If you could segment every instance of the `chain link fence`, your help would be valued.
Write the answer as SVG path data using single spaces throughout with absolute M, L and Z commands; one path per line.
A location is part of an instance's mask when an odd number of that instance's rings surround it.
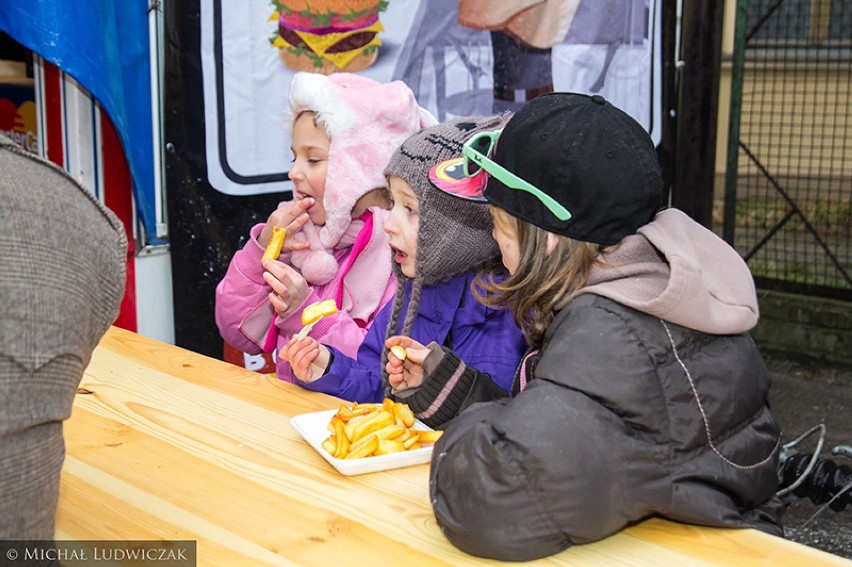
M 760 287 L 852 300 L 852 108 L 852 0 L 739 0 L 732 72 L 732 116 L 725 193 L 723 236 L 745 257 Z

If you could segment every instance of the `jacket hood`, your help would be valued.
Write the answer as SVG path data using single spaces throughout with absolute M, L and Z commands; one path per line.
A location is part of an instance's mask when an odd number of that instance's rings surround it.
M 657 214 L 653 221 L 638 230 L 638 234 L 629 236 L 603 258 L 605 264 L 594 267 L 589 281 L 580 293 L 592 293 L 606 297 L 637 310 L 694 330 L 711 334 L 734 334 L 746 332 L 756 325 L 759 315 L 755 286 L 751 272 L 739 254 L 724 241 L 677 209 L 667 209 Z
M 326 223 L 320 229 L 320 237 L 324 248 L 333 249 L 351 222 L 351 212 L 358 199 L 373 189 L 387 187 L 384 169 L 397 147 L 421 128 L 435 124 L 436 120 L 429 112 L 419 106 L 411 89 L 401 81 L 381 83 L 360 75 L 339 73 L 328 76 L 316 73 L 300 72 L 291 80 L 289 95 L 290 121 L 294 121 L 302 111 L 315 111 L 318 124 L 322 126 L 330 140 L 324 200 Z
M 334 249 L 339 246 L 352 221 L 351 212 L 358 200 L 373 189 L 388 187 L 383 171 L 397 147 L 415 132 L 436 122 L 432 114 L 419 106 L 411 89 L 400 80 L 381 83 L 363 76 L 347 73 L 336 73 L 328 76 L 317 73 L 299 72 L 292 79 L 289 92 L 290 126 L 302 111 L 316 112 L 317 123 L 322 126 L 329 138 L 329 147 L 325 191 L 323 202 L 326 216 L 325 225 L 315 227 L 310 223 L 303 232 L 312 248 L 294 255 L 294 262 L 311 285 L 321 285 L 331 281 L 339 267 L 334 257 Z

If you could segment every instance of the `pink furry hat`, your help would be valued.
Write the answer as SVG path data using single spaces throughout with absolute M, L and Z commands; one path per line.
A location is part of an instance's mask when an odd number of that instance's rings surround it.
M 323 202 L 327 221 L 323 227 L 305 226 L 304 234 L 311 243 L 311 250 L 293 254 L 293 261 L 309 283 L 316 285 L 327 283 L 336 275 L 339 266 L 331 253 L 351 224 L 351 212 L 357 200 L 374 188 L 388 187 L 383 172 L 393 153 L 411 134 L 436 123 L 435 117 L 417 104 L 413 92 L 401 81 L 381 83 L 362 76 L 348 73 L 336 73 L 329 76 L 315 73 L 297 72 L 292 80 L 288 95 L 292 121 L 303 111 L 314 111 L 317 116 L 317 123 L 323 127 L 330 139 L 325 190 Z

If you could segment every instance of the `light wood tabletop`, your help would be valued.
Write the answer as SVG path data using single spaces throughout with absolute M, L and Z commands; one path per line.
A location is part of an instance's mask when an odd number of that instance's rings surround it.
M 70 419 L 64 424 L 67 454 L 63 470 L 57 525 L 57 540 L 195 540 L 198 565 L 355 565 L 386 566 L 490 565 L 500 563 L 470 556 L 453 547 L 440 532 L 431 510 L 428 494 L 428 464 L 354 476 L 342 476 L 305 442 L 288 421 L 295 415 L 339 407 L 340 401 L 214 359 L 113 327 L 102 339 L 83 378 Z M 531 564 L 584 566 L 639 565 L 768 565 L 777 566 L 852 565 L 845 559 L 757 531 L 704 528 L 651 519 L 597 543 L 577 546 Z

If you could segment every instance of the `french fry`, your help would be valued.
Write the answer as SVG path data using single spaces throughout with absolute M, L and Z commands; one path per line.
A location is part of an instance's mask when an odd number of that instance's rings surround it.
M 394 411 L 397 416 L 402 423 L 407 427 L 411 427 L 414 425 L 415 419 L 413 412 L 407 404 L 399 403 L 394 404 Z
M 403 361 L 407 358 L 407 354 L 405 348 L 399 345 L 395 345 L 390 347 L 390 351 L 401 361 Z
M 364 446 L 365 446 L 369 443 L 371 443 L 371 439 L 372 435 L 370 435 L 358 440 L 350 445 L 347 454 L 361 452 Z
M 352 459 L 389 454 L 420 449 L 425 444 L 432 444 L 440 438 L 442 431 L 412 429 L 416 421 L 409 405 L 389 399 L 383 399 L 382 403 L 342 404 L 332 417 L 328 424 L 329 435 L 322 443 L 322 447 L 335 458 Z
M 399 424 L 394 423 L 377 430 L 375 433 L 379 440 L 389 440 L 394 439 L 402 435 L 406 431 L 405 427 Z
M 369 406 L 358 406 L 355 403 L 352 408 L 348 408 L 344 405 L 341 405 L 336 415 L 341 418 L 346 423 L 354 417 L 366 415 L 373 411 Z
M 375 452 L 375 455 L 392 454 L 390 453 L 404 452 L 405 448 L 402 443 L 394 439 L 379 439 L 378 443 L 378 447 Z
M 433 430 L 429 431 L 423 430 L 418 430 L 417 433 L 420 443 L 435 443 L 440 438 L 443 433 L 443 430 Z
M 327 452 L 333 456 L 336 451 L 336 442 L 334 436 L 330 436 L 324 440 L 321 445 Z
M 399 437 L 396 439 L 404 443 L 409 440 L 413 438 L 417 438 L 418 437 L 417 433 L 416 433 L 410 429 L 406 428 L 403 434 Z
M 350 439 L 353 442 L 365 436 L 394 423 L 394 418 L 393 414 L 386 411 L 380 411 L 376 413 L 375 417 L 371 416 L 363 422 L 357 424 L 352 430 L 352 435 Z
M 261 263 L 270 259 L 277 259 L 280 254 L 286 235 L 286 229 L 281 227 L 274 226 L 272 234 L 262 257 Z
M 379 442 L 378 438 L 374 435 L 369 435 L 363 439 L 363 442 L 358 444 L 355 449 L 350 451 L 344 458 L 348 459 L 352 459 L 366 457 L 372 455 L 376 450 L 378 448 Z
M 306 326 L 317 321 L 323 317 L 335 314 L 338 310 L 334 298 L 313 303 L 304 308 L 302 312 L 302 322 L 303 326 Z
M 338 419 L 336 421 L 333 417 L 332 421 L 335 432 L 334 433 L 336 444 L 335 450 L 333 456 L 337 458 L 344 458 L 350 449 L 350 443 L 345 432 L 343 421 Z
M 318 321 L 324 317 L 338 313 L 335 299 L 329 299 L 309 304 L 302 312 L 302 322 L 303 326 L 301 330 L 293 336 L 296 338 L 301 339 L 307 336 L 310 331 Z
M 351 441 L 353 440 L 353 434 L 356 427 L 369 421 L 372 421 L 378 418 L 379 416 L 375 411 L 367 414 L 353 417 L 345 422 L 345 433 L 348 439 Z

